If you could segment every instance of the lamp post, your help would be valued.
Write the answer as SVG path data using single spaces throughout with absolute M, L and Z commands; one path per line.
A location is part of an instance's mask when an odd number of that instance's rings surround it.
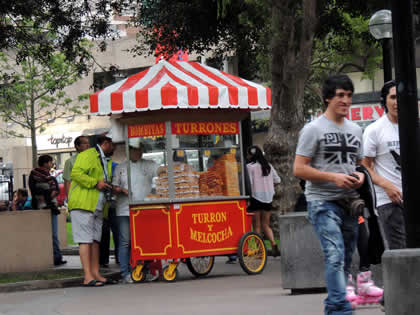
M 393 44 L 394 50 L 395 72 L 397 87 L 399 136 L 400 142 L 400 159 L 402 178 L 404 213 L 407 236 L 407 249 L 399 250 L 386 250 L 382 257 L 384 288 L 390 288 L 384 291 L 386 314 L 407 315 L 420 314 L 420 288 L 418 279 L 420 279 L 420 271 L 418 267 L 420 262 L 420 213 L 418 209 L 420 202 L 420 195 L 418 191 L 418 180 L 420 176 L 420 165 L 419 161 L 420 153 L 419 114 L 417 101 L 417 89 L 413 11 L 413 0 L 392 0 L 393 24 Z
M 373 14 L 369 22 L 369 30 L 372 35 L 375 39 L 380 40 L 382 44 L 383 60 L 384 82 L 392 80 L 392 73 L 391 50 L 392 28 L 392 14 L 390 10 L 380 10 Z
M 394 35 L 395 70 L 397 86 L 398 110 L 401 162 L 402 170 L 402 181 L 404 201 L 404 205 L 407 234 L 407 246 L 410 248 L 420 248 L 420 213 L 418 209 L 420 202 L 420 195 L 417 190 L 420 173 L 420 166 L 418 160 L 420 156 L 420 137 L 416 71 L 414 34 L 412 0 L 402 1 L 398 1 L 394 0 L 392 8 L 395 19 L 393 27 Z

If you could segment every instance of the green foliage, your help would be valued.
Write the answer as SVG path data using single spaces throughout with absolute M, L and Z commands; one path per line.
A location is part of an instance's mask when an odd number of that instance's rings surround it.
M 373 79 L 382 62 L 382 53 L 380 45 L 370 34 L 368 28 L 369 18 L 359 14 L 353 15 L 342 8 L 330 5 L 328 15 L 334 15 L 337 27 L 331 29 L 326 33 L 321 34 L 315 39 L 312 60 L 311 74 L 305 89 L 304 103 L 306 112 L 310 114 L 324 109 L 321 93 L 321 87 L 323 82 L 330 73 L 353 71 L 362 72 L 362 79 Z
M 41 128 L 50 120 L 80 113 L 80 105 L 74 104 L 72 99 L 68 97 L 63 89 L 79 80 L 80 76 L 76 68 L 71 62 L 66 61 L 65 56 L 60 53 L 53 54 L 48 58 L 49 63 L 45 65 L 37 63 L 35 59 L 29 55 L 22 60 L 19 65 L 14 64 L 13 58 L 2 52 L 0 62 L 0 69 L 2 69 L 0 99 L 0 116 L 7 122 L 13 122 L 26 129 L 33 129 L 37 130 Z
M 269 119 L 267 118 L 263 118 L 265 119 L 256 119 L 252 120 L 252 131 L 255 133 L 263 132 L 267 132 L 267 131 L 269 127 Z
M 132 7 L 138 1 L 118 0 L 105 0 L 85 1 L 63 0 L 14 0 L 10 1 L 2 1 L 0 8 L 0 50 L 18 49 L 16 56 L 18 62 L 26 56 L 26 51 L 18 47 L 23 45 L 27 46 L 38 45 L 37 55 L 31 55 L 39 60 L 43 60 L 58 51 L 62 52 L 68 60 L 72 60 L 77 66 L 80 71 L 86 71 L 90 61 L 88 54 L 83 42 L 85 38 L 100 39 L 99 45 L 104 49 L 107 45 L 103 40 L 116 37 L 111 29 L 110 20 L 111 16 L 128 7 Z M 44 39 L 44 34 L 54 34 L 54 41 Z M 36 32 L 42 28 L 42 34 Z M 29 25 L 27 21 L 33 21 Z
M 250 79 L 257 79 L 271 86 L 271 43 L 273 36 L 271 12 L 272 0 L 192 0 L 162 0 L 156 1 L 146 0 L 134 20 L 136 25 L 143 27 L 144 31 L 141 38 L 142 42 L 132 51 L 141 54 L 146 52 L 153 53 L 158 46 L 170 55 L 180 47 L 199 53 L 205 52 L 210 49 L 216 50 L 216 56 L 238 55 L 240 76 Z M 381 5 L 380 1 L 365 2 L 357 0 L 357 7 L 347 0 L 318 0 L 320 22 L 316 34 L 315 46 L 313 52 L 314 59 L 311 80 L 318 82 L 331 72 L 356 70 L 364 73 L 364 78 L 371 78 L 381 61 L 381 54 L 378 44 L 368 32 L 368 20 L 372 12 Z M 294 10 L 295 24 L 306 23 L 301 19 L 303 7 L 298 0 L 287 10 Z M 299 40 L 299 33 L 291 37 L 287 34 L 283 34 L 284 40 L 291 38 Z M 307 95 L 311 95 L 313 100 L 317 99 L 313 94 L 315 87 L 308 88 Z
M 75 101 L 68 97 L 64 89 L 79 80 L 81 76 L 79 65 L 67 59 L 64 53 L 56 52 L 51 53 L 40 61 L 38 57 L 42 50 L 42 45 L 34 44 L 30 46 L 25 44 L 16 46 L 16 50 L 12 51 L 0 52 L 0 117 L 6 122 L 12 122 L 19 126 L 21 130 L 28 129 L 32 137 L 33 154 L 36 158 L 36 141 L 34 136 L 37 131 L 42 132 L 48 122 L 59 118 L 63 118 L 82 113 L 83 108 Z M 32 29 L 34 37 L 37 34 L 46 40 L 52 41 L 56 38 L 54 34 L 46 33 L 41 29 Z M 21 132 L 9 128 L 3 132 L 12 136 L 21 137 L 25 135 Z M 83 41 L 82 45 L 88 52 L 91 46 L 87 41 Z M 16 64 L 16 54 L 23 51 L 25 52 Z M 28 26 L 33 26 L 33 22 L 28 22 Z
M 142 32 L 137 46 L 132 49 L 135 54 L 155 53 L 158 48 L 157 54 L 162 50 L 170 56 L 180 48 L 199 53 L 203 53 L 212 50 L 215 56 L 226 56 L 237 55 L 240 60 L 240 71 L 244 70 L 242 75 L 246 78 L 252 79 L 259 76 L 260 71 L 257 60 L 266 56 L 270 48 L 270 39 L 268 31 L 270 27 L 270 0 L 176 0 L 145 0 L 139 9 L 138 14 L 133 20 L 134 24 L 142 28 Z

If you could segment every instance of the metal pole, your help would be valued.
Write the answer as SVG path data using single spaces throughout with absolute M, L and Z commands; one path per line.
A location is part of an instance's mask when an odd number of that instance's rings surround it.
M 251 115 L 252 114 L 248 113 L 248 117 L 241 121 L 242 131 L 242 137 L 243 155 L 245 159 L 246 157 L 246 150 L 253 144 L 252 137 L 252 126 Z
M 385 82 L 392 80 L 392 48 L 391 39 L 389 38 L 384 38 L 382 41 L 383 61 L 384 81 Z
M 419 117 L 417 99 L 417 91 L 416 70 L 414 38 L 412 0 L 392 0 L 393 36 L 396 80 L 397 84 L 398 112 L 401 163 L 402 171 L 402 180 L 404 203 L 404 212 L 407 235 L 407 246 L 410 248 L 420 248 L 420 212 L 418 208 L 420 204 L 420 195 L 418 192 L 418 184 L 420 177 L 420 165 L 419 161 L 420 153 L 419 146 L 420 142 L 419 129 Z

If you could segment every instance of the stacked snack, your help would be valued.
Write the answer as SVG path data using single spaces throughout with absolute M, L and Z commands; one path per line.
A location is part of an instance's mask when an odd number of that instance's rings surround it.
M 217 161 L 219 170 L 222 175 L 224 185 L 223 186 L 223 190 L 224 196 L 240 196 L 239 186 L 238 169 L 238 165 L 236 161 L 234 153 L 230 153 L 224 155 Z
M 230 153 L 226 154 L 215 161 L 212 167 L 206 172 L 200 173 L 200 196 L 239 196 L 238 168 L 236 160 L 234 154 Z
M 146 195 L 146 200 L 163 199 L 168 199 L 169 197 L 169 189 L 168 172 L 167 167 L 162 167 L 162 171 L 159 175 L 155 180 L 155 194 L 150 194 Z
M 174 170 L 174 196 L 181 199 L 188 198 L 196 198 L 200 196 L 240 196 L 239 186 L 238 169 L 238 164 L 233 153 L 228 153 L 216 160 L 211 168 L 206 172 L 197 173 L 192 166 L 184 163 L 175 163 L 173 168 Z M 169 198 L 168 170 L 163 171 L 155 181 L 156 187 L 156 193 L 147 196 L 148 200 L 153 199 Z
M 207 172 L 202 172 L 200 175 L 199 185 L 200 187 L 200 196 L 219 196 L 223 195 L 223 191 L 222 188 L 223 184 L 223 180 L 221 176 L 216 169 L 209 169 L 209 171 Z
M 174 163 L 174 192 L 175 198 L 190 198 L 199 197 L 199 177 L 198 172 L 194 171 L 193 167 L 187 164 L 183 163 Z M 169 199 L 169 190 L 168 171 L 166 166 L 164 169 L 155 180 L 156 187 L 155 189 L 156 193 L 147 195 L 146 198 L 147 200 L 160 199 L 164 198 L 165 199 Z
M 176 163 L 174 166 L 174 180 L 175 194 L 175 198 L 190 198 L 199 197 L 199 177 L 198 173 L 194 171 L 193 167 L 187 164 L 181 163 Z

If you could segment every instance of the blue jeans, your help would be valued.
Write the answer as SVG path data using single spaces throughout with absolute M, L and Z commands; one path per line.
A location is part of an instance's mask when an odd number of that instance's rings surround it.
M 325 277 L 328 295 L 324 302 L 325 308 L 324 307 L 325 315 L 336 315 L 340 314 L 345 315 L 353 314 L 351 305 L 346 299 L 346 285 L 351 263 L 357 240 L 358 226 L 358 218 L 347 215 L 343 209 L 334 202 L 319 200 L 317 201 L 308 201 L 308 216 L 315 229 L 316 234 L 320 240 L 322 249 L 324 254 L 325 272 Z
M 52 230 L 53 251 L 53 253 L 54 263 L 58 263 L 62 261 L 62 256 L 59 245 L 58 234 L 58 216 L 54 214 L 51 214 Z
M 118 257 L 119 259 L 121 276 L 124 277 L 130 273 L 130 267 L 129 263 L 130 257 L 130 223 L 129 216 L 117 216 L 118 229 L 119 233 L 118 241 L 119 241 Z

